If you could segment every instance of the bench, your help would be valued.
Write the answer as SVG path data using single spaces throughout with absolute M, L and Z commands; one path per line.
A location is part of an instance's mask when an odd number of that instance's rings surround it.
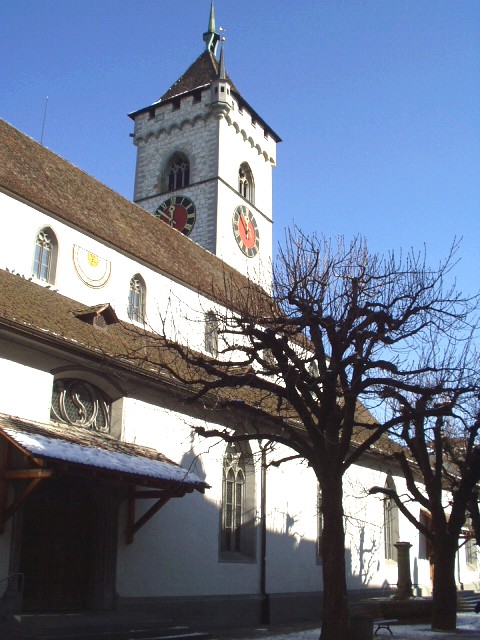
M 379 630 L 381 629 L 385 629 L 389 631 L 390 635 L 393 636 L 393 633 L 390 627 L 390 625 L 395 624 L 399 622 L 397 619 L 374 619 L 374 625 L 376 628 L 374 634 L 375 635 L 377 635 Z

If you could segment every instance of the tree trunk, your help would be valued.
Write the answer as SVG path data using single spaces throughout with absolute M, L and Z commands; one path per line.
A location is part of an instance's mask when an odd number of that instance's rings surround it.
M 434 540 L 434 571 L 433 590 L 432 629 L 437 630 L 451 631 L 456 629 L 456 613 L 457 605 L 456 598 L 457 596 L 455 578 L 455 568 L 456 542 L 451 540 L 449 536 L 447 539 L 443 540 L 438 539 Z
M 350 640 L 351 636 L 346 584 L 343 509 L 342 469 L 332 469 L 330 473 L 326 474 L 322 486 L 322 506 L 323 522 L 322 545 L 323 579 L 323 613 L 320 640 Z

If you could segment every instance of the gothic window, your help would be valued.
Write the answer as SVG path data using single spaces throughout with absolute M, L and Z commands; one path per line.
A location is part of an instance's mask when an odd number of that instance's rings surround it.
M 254 202 L 254 184 L 253 175 L 249 166 L 246 162 L 240 165 L 238 177 L 238 190 L 240 194 L 247 200 L 253 204 Z
M 51 229 L 47 227 L 40 230 L 37 235 L 36 239 L 32 275 L 36 278 L 45 282 L 53 284 L 55 280 L 56 263 L 57 253 L 57 241 L 55 235 Z
M 218 320 L 216 316 L 213 312 L 208 312 L 205 317 L 205 351 L 211 355 L 215 357 L 218 355 L 218 351 L 219 329 Z
M 128 306 L 128 316 L 132 321 L 141 322 L 145 319 L 145 310 L 146 288 L 142 277 L 137 274 L 131 278 L 130 282 Z
M 469 567 L 473 568 L 477 568 L 477 547 L 475 535 L 473 530 L 472 523 L 470 518 L 468 518 L 466 524 L 468 528 L 468 537 L 465 544 L 465 548 L 466 562 Z
M 316 549 L 317 561 L 321 563 L 322 557 L 322 548 L 323 526 L 324 526 L 322 508 L 322 494 L 321 489 L 319 484 L 317 487 L 317 538 Z
M 232 555 L 254 557 L 255 549 L 254 504 L 254 467 L 251 452 L 247 445 L 231 444 L 227 446 L 223 461 L 222 506 L 221 531 L 221 552 L 231 557 Z
M 66 378 L 55 380 L 53 387 L 51 410 L 51 419 L 70 425 L 85 428 L 104 433 L 109 433 L 110 425 L 111 403 L 105 394 L 97 387 L 83 380 Z
M 178 153 L 171 158 L 167 166 L 166 176 L 167 180 L 167 191 L 172 191 L 186 187 L 190 184 L 190 164 L 188 159 L 185 155 Z
M 384 541 L 385 559 L 397 562 L 397 550 L 395 546 L 399 539 L 399 523 L 398 508 L 393 499 L 392 499 L 385 495 L 384 502 Z M 395 485 L 392 476 L 388 474 L 385 487 L 389 489 L 395 490 Z

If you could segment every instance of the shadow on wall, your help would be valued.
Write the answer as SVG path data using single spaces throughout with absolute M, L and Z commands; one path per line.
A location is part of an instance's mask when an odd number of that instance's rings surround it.
M 221 552 L 221 505 L 211 500 L 208 489 L 204 495 L 195 492 L 177 500 L 171 500 L 138 533 L 132 546 L 127 548 L 120 542 L 122 553 L 118 574 L 118 590 L 122 597 L 168 598 L 175 597 L 251 597 L 260 595 L 261 553 L 261 540 L 260 513 L 256 513 L 256 529 L 253 536 L 253 548 L 249 545 L 246 554 Z M 306 538 L 299 533 L 299 514 L 283 512 L 282 532 L 267 530 L 266 592 L 277 599 L 297 595 L 297 601 L 311 596 L 310 608 L 319 607 L 319 594 L 322 590 L 322 565 L 317 553 L 317 541 Z M 352 550 L 345 549 L 348 588 L 352 591 L 381 591 L 370 587 L 374 575 L 379 567 L 379 541 L 368 537 L 368 528 L 358 527 L 358 537 L 352 538 Z M 201 458 L 196 455 L 192 446 L 183 456 L 180 464 L 211 484 L 221 482 L 221 477 L 207 478 Z M 293 606 L 290 600 L 284 606 L 283 614 L 299 619 L 289 607 Z M 217 484 L 215 494 L 219 495 Z
M 183 455 L 180 465 L 185 469 L 196 474 L 202 481 L 206 481 L 206 474 L 202 463 L 201 456 L 195 453 L 192 446 L 191 446 L 190 450 Z
M 358 558 L 358 570 L 356 571 L 351 565 L 353 559 L 350 552 L 351 580 L 351 584 L 357 588 L 368 587 L 374 576 L 380 568 L 379 552 L 380 546 L 380 542 L 371 536 L 367 544 L 365 540 L 365 527 L 360 525 L 358 543 L 352 537 L 352 544 Z

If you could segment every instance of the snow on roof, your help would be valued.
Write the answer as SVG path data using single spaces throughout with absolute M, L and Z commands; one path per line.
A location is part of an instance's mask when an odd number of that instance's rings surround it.
M 132 476 L 132 482 L 139 478 L 149 481 L 156 486 L 166 482 L 169 486 L 178 484 L 190 491 L 194 489 L 202 491 L 209 486 L 194 473 L 166 459 L 155 459 L 151 456 L 143 453 L 140 447 L 126 443 L 122 443 L 124 450 L 130 448 L 131 452 L 111 450 L 111 443 L 107 442 L 110 448 L 106 448 L 73 442 L 70 437 L 63 438 L 58 436 L 58 428 L 52 425 L 52 435 L 48 434 L 49 425 L 37 425 L 31 422 L 21 421 L 17 418 L 7 418 L 3 416 L 0 422 L 0 430 L 14 443 L 33 457 L 64 462 L 86 468 L 93 468 L 124 476 Z M 68 426 L 71 435 L 72 428 Z

